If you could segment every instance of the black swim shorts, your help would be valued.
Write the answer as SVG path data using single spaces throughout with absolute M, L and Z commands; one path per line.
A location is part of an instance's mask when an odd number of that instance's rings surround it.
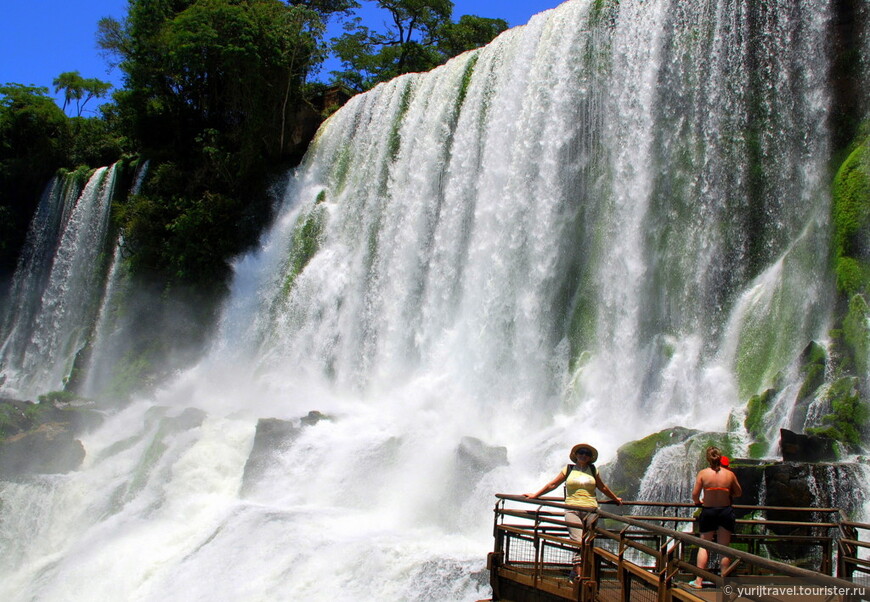
M 736 526 L 736 518 L 733 507 L 729 506 L 725 507 L 704 507 L 702 510 L 698 520 L 699 532 L 704 533 L 714 531 L 721 527 L 733 533 Z

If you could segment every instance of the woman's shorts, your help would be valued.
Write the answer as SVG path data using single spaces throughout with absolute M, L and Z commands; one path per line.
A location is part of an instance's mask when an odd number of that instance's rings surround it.
M 732 505 L 725 507 L 704 507 L 702 510 L 698 520 L 699 532 L 704 533 L 714 531 L 721 527 L 731 532 L 735 532 L 736 522 L 736 517 Z

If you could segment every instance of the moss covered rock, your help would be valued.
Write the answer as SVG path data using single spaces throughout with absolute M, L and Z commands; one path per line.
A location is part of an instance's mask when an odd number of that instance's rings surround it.
M 744 422 L 744 426 L 747 432 L 754 441 L 750 444 L 749 453 L 750 457 L 755 458 L 763 457 L 769 447 L 770 443 L 766 434 L 765 421 L 766 416 L 772 405 L 776 392 L 774 389 L 767 389 L 762 393 L 751 397 L 748 402 L 746 416 Z
M 650 435 L 642 439 L 626 443 L 618 449 L 615 460 L 607 465 L 605 471 L 607 483 L 614 492 L 626 498 L 632 498 L 637 495 L 640 483 L 656 452 L 663 447 L 682 442 L 699 433 L 699 431 L 680 427 L 674 427 Z
M 859 379 L 855 377 L 842 377 L 832 383 L 825 395 L 824 402 L 829 404 L 830 412 L 822 417 L 823 426 L 806 429 L 809 433 L 830 438 L 857 447 L 860 443 L 870 424 L 870 408 L 866 402 L 862 400 L 859 388 Z
M 102 421 L 102 415 L 86 407 L 76 407 L 72 405 L 81 401 L 74 396 L 60 392 L 54 392 L 41 397 L 41 403 L 0 398 L 0 479 L 14 478 L 32 473 L 64 473 L 78 468 L 85 457 L 84 447 L 76 437 L 82 431 L 97 425 Z
M 864 374 L 870 373 L 870 308 L 864 296 L 856 294 L 851 298 L 847 314 L 843 321 L 842 338 L 843 342 L 857 374 Z
M 848 299 L 857 294 L 866 294 L 870 288 L 870 237 L 867 233 L 870 229 L 870 152 L 866 138 L 854 147 L 855 148 L 839 168 L 833 183 L 833 214 L 834 232 L 833 249 L 835 258 L 838 288 Z

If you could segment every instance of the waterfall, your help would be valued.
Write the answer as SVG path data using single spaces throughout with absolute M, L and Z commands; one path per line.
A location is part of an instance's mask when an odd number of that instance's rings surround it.
M 136 320 L 135 311 L 130 310 L 129 297 L 134 294 L 129 284 L 130 275 L 122 260 L 125 244 L 123 234 L 119 234 L 115 243 L 105 282 L 105 287 L 100 297 L 100 305 L 96 315 L 93 331 L 94 335 L 87 361 L 82 370 L 85 375 L 79 388 L 84 397 L 105 397 L 114 393 L 112 384 L 117 366 L 116 360 L 126 352 L 125 342 L 129 337 L 129 323 Z M 139 193 L 148 170 L 149 163 L 147 160 L 137 167 L 129 194 L 134 195 Z M 126 307 L 128 314 L 125 321 L 123 313 Z
M 20 356 L 28 341 L 28 335 L 34 321 L 39 302 L 54 260 L 58 241 L 81 190 L 80 179 L 73 174 L 64 178 L 54 176 L 44 191 L 28 232 L 26 243 L 22 251 L 14 277 L 8 304 L 3 310 L 1 326 L 3 335 L 2 357 Z
M 0 485 L 0 596 L 5 599 L 246 600 L 476 600 L 489 595 L 484 564 L 491 540 L 493 493 L 532 491 L 552 478 L 580 439 L 597 445 L 604 463 L 622 443 L 673 425 L 717 431 L 778 373 L 787 374 L 807 342 L 824 338 L 834 307 L 828 256 L 830 96 L 827 86 L 830 3 L 793 0 L 749 4 L 708 0 L 571 0 L 428 73 L 406 75 L 353 98 L 324 124 L 287 188 L 277 218 L 256 251 L 235 260 L 233 284 L 216 334 L 203 361 L 109 416 L 101 427 L 83 436 L 87 457 L 80 472 Z M 60 297 L 53 302 L 33 323 L 57 320 Z M 283 427 L 269 444 L 263 419 L 277 419 Z M 33 367 L 46 345 L 25 354 Z
M 641 481 L 637 499 L 649 501 L 673 502 L 686 503 L 691 501 L 691 495 L 698 469 L 699 446 L 695 444 L 692 454 L 688 453 L 691 445 L 680 443 L 665 447 L 658 451 L 651 460 L 649 468 Z
M 87 344 L 102 286 L 103 269 L 99 268 L 108 226 L 109 207 L 114 189 L 116 168 L 112 166 L 96 169 L 82 189 L 78 186 L 76 173 L 52 180 L 33 221 L 24 253 L 13 278 L 13 286 L 3 332 L 3 342 L 0 348 L 0 372 L 5 378 L 3 385 L 11 394 L 24 398 L 63 388 L 72 373 L 78 355 Z

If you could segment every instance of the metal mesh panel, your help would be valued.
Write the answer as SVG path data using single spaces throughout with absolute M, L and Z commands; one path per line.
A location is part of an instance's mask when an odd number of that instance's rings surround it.
M 535 548 L 532 540 L 524 537 L 520 537 L 512 534 L 507 534 L 505 543 L 506 553 L 506 562 L 511 563 L 533 563 L 535 560 Z
M 648 584 L 638 579 L 631 579 L 630 586 L 630 598 L 632 602 L 657 602 L 658 595 L 657 593 L 657 589 L 652 587 Z
M 543 548 L 543 561 L 546 563 L 571 565 L 573 556 L 573 555 L 580 550 L 566 546 L 547 542 Z

